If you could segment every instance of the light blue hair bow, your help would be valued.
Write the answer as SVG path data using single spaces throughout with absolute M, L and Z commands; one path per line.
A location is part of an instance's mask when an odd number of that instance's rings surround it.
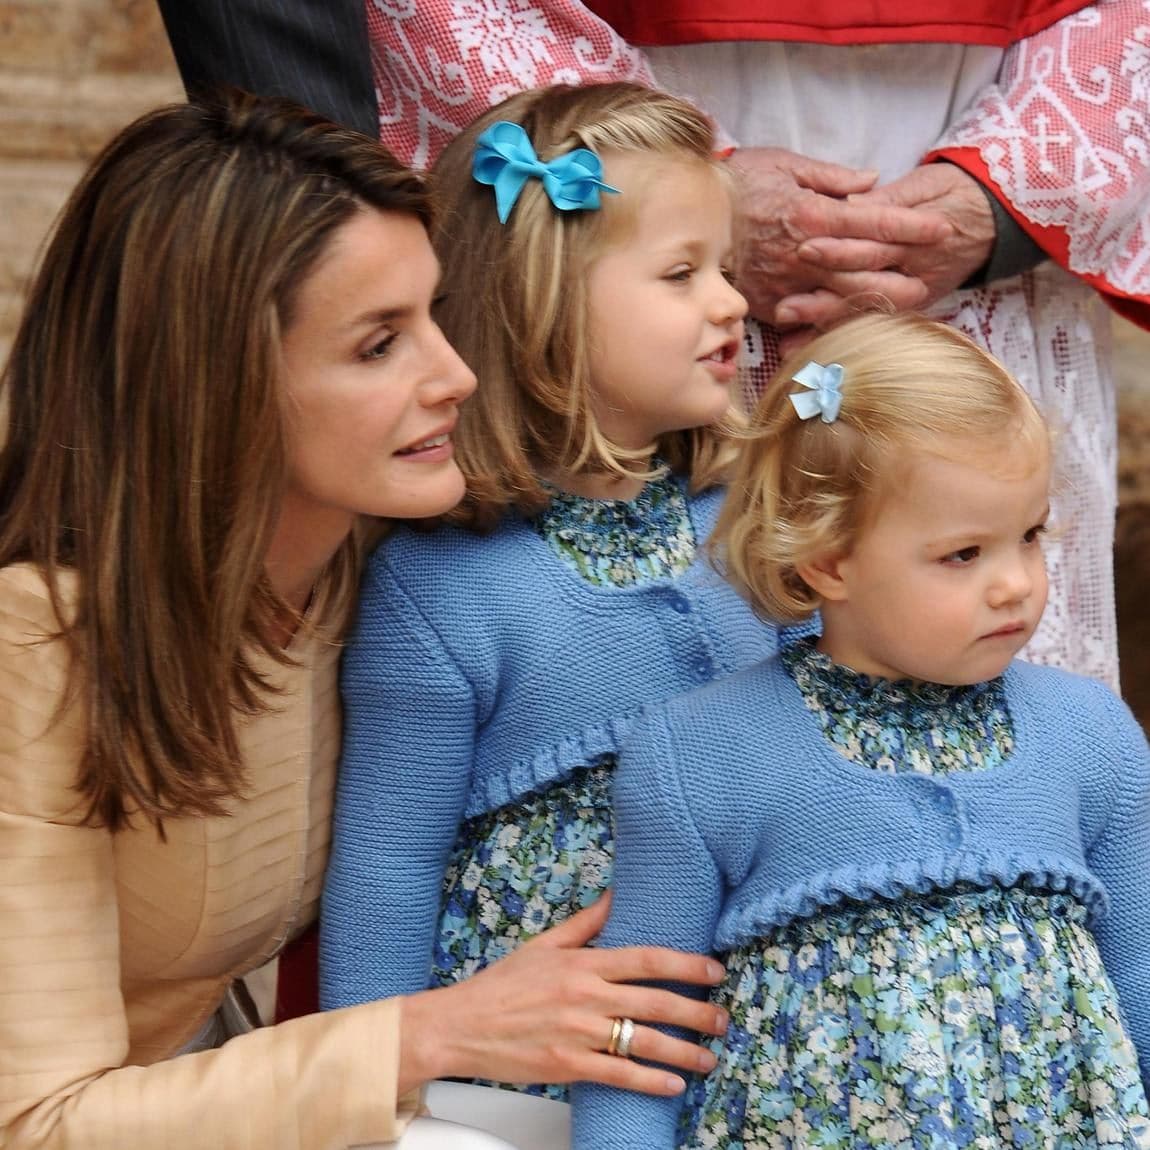
M 824 423 L 832 423 L 837 419 L 842 403 L 841 389 L 844 373 L 843 367 L 835 362 L 825 366 L 811 360 L 791 379 L 810 390 L 806 392 L 794 393 L 788 396 L 800 419 L 806 420 L 819 415 Z
M 539 178 L 551 202 L 559 210 L 597 210 L 600 206 L 599 189 L 616 194 L 620 191 L 602 181 L 602 164 L 598 155 L 586 148 L 578 148 L 545 162 L 540 161 L 525 130 L 518 124 L 507 121 L 496 121 L 477 138 L 472 173 L 477 182 L 494 187 L 499 221 L 505 224 L 529 177 Z

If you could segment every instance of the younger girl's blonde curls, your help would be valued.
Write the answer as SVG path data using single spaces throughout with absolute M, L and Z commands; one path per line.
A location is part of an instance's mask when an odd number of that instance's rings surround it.
M 860 315 L 819 336 L 786 361 L 768 385 L 754 411 L 724 506 L 709 544 L 715 562 L 761 616 L 782 623 L 804 620 L 819 607 L 819 597 L 798 573 L 801 566 L 825 555 L 848 555 L 885 494 L 904 477 L 909 453 L 926 453 L 949 459 L 981 458 L 994 470 L 1004 444 L 1026 448 L 1026 457 L 1038 463 L 1050 449 L 1049 430 L 1028 395 L 994 358 L 952 327 L 917 315 Z M 809 363 L 842 365 L 841 407 L 833 422 L 800 418 L 788 396 L 806 390 L 793 377 Z

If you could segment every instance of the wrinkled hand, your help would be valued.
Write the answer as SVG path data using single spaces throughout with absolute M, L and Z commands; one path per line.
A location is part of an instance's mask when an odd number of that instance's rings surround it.
M 829 275 L 864 275 L 895 268 L 925 287 L 923 299 L 909 305 L 894 296 L 892 301 L 898 310 L 927 305 L 947 295 L 980 269 L 989 258 L 995 237 L 994 216 L 977 181 L 959 167 L 948 163 L 932 163 L 919 166 L 904 176 L 880 188 L 850 196 L 842 217 L 850 230 L 812 238 L 800 245 L 799 258 Z M 915 210 L 944 218 L 950 226 L 946 232 L 933 240 L 891 242 L 888 236 L 865 234 L 864 215 L 886 206 Z M 783 301 L 781 310 L 790 312 L 790 322 L 822 326 L 845 313 L 850 304 L 820 292 L 798 293 Z M 857 210 L 860 216 L 852 220 L 851 213 Z
M 841 268 L 802 255 L 811 241 L 831 237 L 882 244 L 892 248 L 936 243 L 948 236 L 952 226 L 941 214 L 920 205 L 880 199 L 872 189 L 878 174 L 814 160 L 782 149 L 750 148 L 736 150 L 730 162 L 739 184 L 740 218 L 737 240 L 740 250 L 738 287 L 748 299 L 752 315 L 772 323 L 811 323 L 800 314 L 789 320 L 775 312 L 784 298 L 833 297 L 838 301 L 862 293 L 881 293 L 891 298 L 900 309 L 920 306 L 928 289 L 913 276 L 888 269 L 885 263 Z
M 708 1034 L 723 1034 L 728 1018 L 720 1008 L 665 990 L 631 984 L 638 981 L 670 981 L 710 987 L 722 978 L 722 966 L 713 959 L 654 947 L 595 949 L 584 946 L 604 927 L 609 907 L 609 895 L 557 927 L 552 928 L 477 975 L 458 984 L 405 998 L 402 1003 L 400 1093 L 435 1077 L 480 1077 L 515 1083 L 594 1081 L 651 1094 L 672 1095 L 685 1088 L 680 1077 L 606 1053 L 614 1017 L 629 1017 L 637 1022 L 666 1024 Z M 699 1045 L 641 1025 L 636 1027 L 631 1054 L 691 1072 L 707 1072 L 716 1064 L 712 1054 Z

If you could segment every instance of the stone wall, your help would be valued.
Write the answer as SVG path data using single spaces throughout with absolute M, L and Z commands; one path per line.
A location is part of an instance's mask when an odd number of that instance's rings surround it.
M 0 357 L 5 352 L 18 316 L 20 298 L 40 242 L 87 160 L 120 127 L 146 109 L 184 96 L 153 0 L 0 0 Z

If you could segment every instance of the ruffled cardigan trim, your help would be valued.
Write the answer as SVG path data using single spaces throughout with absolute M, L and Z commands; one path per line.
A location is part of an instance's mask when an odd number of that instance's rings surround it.
M 947 891 L 964 882 L 981 888 L 1026 886 L 1045 891 L 1070 893 L 1085 906 L 1092 924 L 1104 917 L 1109 906 L 1106 891 L 1090 872 L 1061 856 L 1020 853 L 989 854 L 980 852 L 958 851 L 896 863 L 879 863 L 864 867 L 855 866 L 816 875 L 810 881 L 736 902 L 725 911 L 716 931 L 716 949 L 723 951 L 742 946 L 773 929 L 854 902 L 864 903 L 876 899 L 892 901 L 908 895 Z
M 540 748 L 531 756 L 513 763 L 506 771 L 490 773 L 474 779 L 465 810 L 466 817 L 474 817 L 517 801 L 527 794 L 567 779 L 578 770 L 592 765 L 604 756 L 617 754 L 634 722 L 638 710 L 630 714 L 616 716 L 604 723 L 589 725 L 577 734 L 564 735 L 557 742 Z

